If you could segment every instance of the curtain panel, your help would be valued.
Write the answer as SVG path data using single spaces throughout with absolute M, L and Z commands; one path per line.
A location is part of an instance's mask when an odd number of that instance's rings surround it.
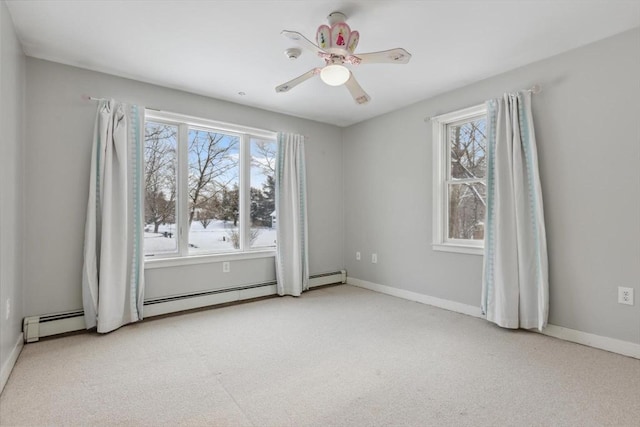
M 482 298 L 482 310 L 489 320 L 504 328 L 544 329 L 548 320 L 548 261 L 543 207 L 536 144 L 531 106 L 531 92 L 525 91 L 513 94 L 504 94 L 502 98 L 487 101 L 488 119 L 487 152 L 487 200 Z
M 144 108 L 133 105 L 128 105 L 112 100 L 99 100 L 94 130 L 85 233 L 82 287 L 85 322 L 87 329 L 96 327 L 99 333 L 110 332 L 125 324 L 137 321 L 142 319 L 144 287 L 143 248 L 143 205 L 142 201 L 143 171 L 143 154 Z
M 298 296 L 309 287 L 307 205 L 305 166 L 304 136 L 278 132 L 277 141 L 276 187 L 275 197 L 277 221 L 276 270 L 278 294 Z

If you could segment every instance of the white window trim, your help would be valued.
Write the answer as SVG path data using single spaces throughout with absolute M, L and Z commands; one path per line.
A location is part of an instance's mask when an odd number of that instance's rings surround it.
M 449 165 L 447 130 L 448 126 L 460 121 L 466 121 L 473 118 L 486 115 L 486 104 L 482 104 L 437 116 L 432 118 L 433 146 L 433 239 L 432 246 L 433 250 L 478 255 L 483 255 L 484 249 L 484 241 L 480 241 L 457 239 L 451 239 L 447 238 L 448 205 L 445 201 L 445 191 Z
M 186 115 L 156 110 L 146 110 L 145 112 L 145 119 L 158 120 L 166 122 L 168 121 L 176 123 L 184 123 L 190 126 L 196 127 L 215 128 L 215 129 L 236 134 L 241 133 L 249 134 L 262 139 L 271 139 L 275 140 L 278 132 L 234 124 L 207 119 L 194 117 Z
M 240 172 L 242 185 L 240 187 L 239 200 L 241 216 L 239 223 L 240 233 L 243 238 L 240 242 L 240 249 L 232 252 L 193 254 L 188 254 L 188 236 L 185 231 L 188 225 L 188 197 L 180 197 L 176 206 L 176 213 L 180 222 L 176 227 L 177 251 L 171 253 L 155 254 L 151 257 L 145 257 L 145 269 L 149 269 L 240 260 L 274 257 L 276 252 L 275 247 L 261 247 L 251 248 L 248 239 L 249 210 L 248 191 L 249 193 L 251 159 L 246 151 L 251 138 L 277 141 L 277 132 L 273 131 L 238 125 L 158 110 L 145 110 L 145 121 L 155 121 L 177 126 L 180 134 L 179 141 L 188 141 L 188 127 L 213 129 L 237 136 L 240 141 Z M 177 160 L 178 164 L 177 177 L 177 185 L 181 192 L 188 191 L 188 168 L 187 163 L 181 160 L 188 158 L 188 144 L 178 144 Z

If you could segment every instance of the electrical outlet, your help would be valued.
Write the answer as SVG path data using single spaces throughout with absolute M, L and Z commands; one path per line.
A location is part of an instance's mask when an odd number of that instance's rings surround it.
M 223 273 L 229 273 L 230 271 L 230 262 L 223 262 L 222 265 L 222 269 Z
M 359 261 L 361 260 L 361 252 L 357 251 L 359 252 L 356 252 L 356 260 Z
M 630 305 L 634 305 L 634 290 L 633 288 L 623 287 L 618 287 L 618 303 L 623 304 Z
M 372 254 L 371 262 L 374 264 L 378 262 L 377 254 L 375 253 Z

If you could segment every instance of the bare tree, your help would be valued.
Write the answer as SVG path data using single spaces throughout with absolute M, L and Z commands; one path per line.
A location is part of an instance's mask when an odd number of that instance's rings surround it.
M 474 121 L 461 126 L 456 127 L 454 136 L 451 147 L 452 177 L 464 179 L 484 179 L 486 168 L 486 136 L 484 132 L 480 127 L 480 122 Z M 476 196 L 479 202 L 486 206 L 486 202 L 474 185 L 468 185 L 469 190 Z M 481 181 L 476 181 L 481 185 L 486 185 Z
M 275 176 L 276 154 L 277 146 L 271 141 L 260 141 L 262 140 L 254 142 L 257 155 L 252 157 L 252 165 L 260 168 L 265 176 Z
M 233 156 L 236 152 L 239 141 L 237 137 L 224 134 L 191 129 L 189 136 L 189 224 L 191 224 L 197 212 L 205 208 L 211 201 L 222 195 L 222 191 L 232 182 L 237 179 L 238 156 Z
M 486 137 L 485 133 L 486 121 L 478 120 L 465 123 L 454 128 L 450 139 L 451 177 L 453 181 L 449 186 L 449 236 L 453 238 L 468 239 L 482 239 L 484 232 L 484 227 L 483 223 L 486 205 L 486 184 L 484 180 L 486 172 Z
M 208 226 L 218 214 L 220 210 L 220 204 L 218 198 L 214 197 L 215 198 L 210 198 L 198 212 L 197 219 L 202 225 L 205 230 Z
M 175 221 L 176 177 L 176 127 L 159 123 L 148 122 L 145 128 L 145 223 L 154 225 L 154 232 L 157 233 L 160 224 Z

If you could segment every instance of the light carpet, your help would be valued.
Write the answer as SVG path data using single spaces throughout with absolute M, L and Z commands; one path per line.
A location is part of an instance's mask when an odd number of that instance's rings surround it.
M 0 400 L 0 425 L 255 426 L 551 426 L 640 425 L 640 361 L 530 332 L 505 330 L 479 319 L 346 285 L 311 290 L 300 297 L 275 298 L 141 322 L 102 336 L 86 333 L 25 345 Z

